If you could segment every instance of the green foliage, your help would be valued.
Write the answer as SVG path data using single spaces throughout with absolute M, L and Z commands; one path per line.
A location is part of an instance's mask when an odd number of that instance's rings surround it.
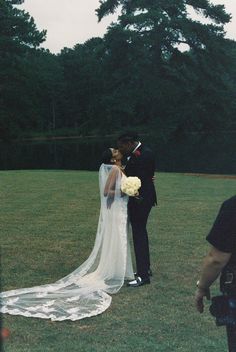
M 85 133 L 92 129 L 95 124 L 100 123 L 100 121 L 104 115 L 102 104 L 102 97 L 104 85 L 104 69 L 103 62 L 105 50 L 103 40 L 100 38 L 93 38 L 81 45 L 79 44 L 75 46 L 73 50 L 65 48 L 61 53 L 59 60 L 63 68 L 66 92 L 65 99 L 65 103 L 66 117 L 63 122 L 65 127 L 74 127 Z
M 112 14 L 115 12 L 118 7 L 120 3 L 120 1 L 118 0 L 109 0 L 103 1 L 105 0 L 99 0 L 100 6 L 100 8 L 96 10 L 99 21 L 101 21 L 102 18 L 107 15 Z
M 103 38 L 93 38 L 71 49 L 65 48 L 57 56 L 38 48 L 45 38 L 46 32 L 37 30 L 31 16 L 18 8 L 21 1 L 0 0 L 0 106 L 0 138 L 12 138 L 33 133 L 48 133 L 60 129 L 76 129 L 80 135 L 94 134 L 100 135 L 112 133 L 135 126 L 140 131 L 149 132 L 167 139 L 181 139 L 190 132 L 212 133 L 221 129 L 229 129 L 235 122 L 235 73 L 236 69 L 235 58 L 235 42 L 224 39 L 224 25 L 230 21 L 230 15 L 226 13 L 223 5 L 214 5 L 208 0 L 197 1 L 193 0 L 154 0 L 101 0 L 97 13 L 99 21 L 108 14 L 120 10 L 117 22 L 111 24 Z M 205 25 L 188 15 L 190 8 L 209 21 Z
M 28 74 L 30 49 L 37 47 L 45 40 L 46 31 L 39 32 L 36 28 L 33 18 L 27 13 L 12 5 L 21 3 L 13 1 L 0 0 L 0 85 L 1 93 L 0 104 L 1 108 L 0 113 L 0 137 L 5 138 L 16 135 L 19 130 L 38 127 L 32 115 L 33 103 L 31 97 L 32 85 L 29 90 Z
M 14 1 L 0 0 L 0 20 L 1 18 L 0 25 L 1 53 L 3 56 L 3 49 L 5 49 L 5 55 L 9 55 L 9 52 L 16 53 L 17 50 L 21 52 L 29 47 L 38 47 L 45 39 L 46 31 L 39 32 L 36 27 L 34 20 L 28 13 L 24 11 L 19 9 L 12 5 L 21 3 L 24 1 Z
M 111 25 L 105 38 L 105 45 L 109 48 L 110 62 L 114 63 L 113 70 L 109 75 L 116 84 L 114 90 L 109 91 L 114 97 L 119 89 L 123 92 L 122 84 L 124 81 L 129 99 L 122 97 L 123 104 L 130 108 L 131 118 L 128 118 L 129 123 L 144 124 L 148 122 L 155 128 L 167 130 L 167 134 L 182 134 L 191 130 L 210 132 L 228 124 L 233 113 L 232 97 L 233 87 L 230 69 L 233 64 L 232 56 L 228 53 L 229 47 L 234 45 L 224 39 L 224 30 L 223 25 L 230 21 L 230 16 L 225 11 L 224 6 L 220 5 L 215 6 L 208 1 L 152 1 L 142 0 L 132 1 L 119 0 L 115 1 L 102 1 L 97 13 L 99 20 L 121 7 L 121 13 L 116 24 Z M 188 6 L 210 20 L 210 24 L 204 24 L 188 17 Z M 183 51 L 180 45 L 185 45 L 188 49 Z M 126 81 L 121 77 L 128 77 Z M 117 44 L 111 46 L 111 42 Z M 110 68 L 106 66 L 106 70 Z M 125 102 L 129 100 L 129 104 Z

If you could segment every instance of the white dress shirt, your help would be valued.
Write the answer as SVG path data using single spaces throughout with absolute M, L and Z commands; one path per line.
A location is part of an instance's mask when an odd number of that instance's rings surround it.
M 141 146 L 141 142 L 139 140 L 138 144 L 132 152 L 132 153 L 136 153 L 134 152 Z M 131 156 L 128 156 L 127 159 L 128 162 Z

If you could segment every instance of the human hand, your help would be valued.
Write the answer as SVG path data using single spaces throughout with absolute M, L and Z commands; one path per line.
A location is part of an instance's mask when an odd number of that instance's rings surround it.
M 205 296 L 208 299 L 206 300 L 210 300 L 210 289 L 197 288 L 195 295 L 195 304 L 196 308 L 199 313 L 203 313 L 204 309 L 204 305 L 203 300 Z

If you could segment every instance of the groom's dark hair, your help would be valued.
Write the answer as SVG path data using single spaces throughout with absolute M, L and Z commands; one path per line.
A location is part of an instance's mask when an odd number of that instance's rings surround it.
M 122 143 L 134 142 L 139 140 L 139 138 L 138 134 L 137 134 L 133 132 L 127 132 L 123 134 L 118 137 L 117 141 L 121 142 Z

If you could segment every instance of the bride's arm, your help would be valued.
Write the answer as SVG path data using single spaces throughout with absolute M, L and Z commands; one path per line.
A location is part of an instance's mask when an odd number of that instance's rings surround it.
M 114 196 L 115 194 L 115 188 L 117 177 L 118 172 L 120 172 L 119 168 L 116 166 L 114 166 L 111 171 L 107 179 L 104 189 L 104 196 Z

